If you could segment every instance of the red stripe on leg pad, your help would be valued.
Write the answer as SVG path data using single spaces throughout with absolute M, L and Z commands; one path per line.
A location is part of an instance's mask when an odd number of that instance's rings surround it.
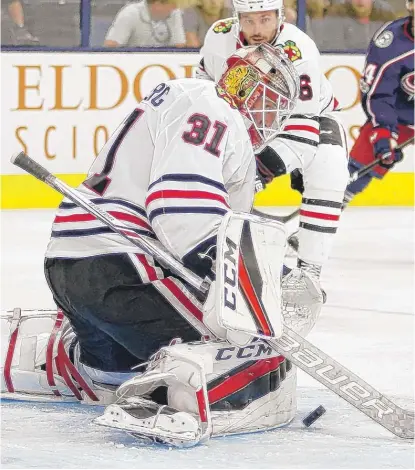
M 48 384 L 51 388 L 55 396 L 61 396 L 61 394 L 56 386 L 53 369 L 53 354 L 54 346 L 57 334 L 61 328 L 64 317 L 62 311 L 58 310 L 54 326 L 50 335 L 48 342 L 46 354 L 46 375 Z M 58 373 L 60 373 L 59 370 L 58 368 Z M 58 361 L 55 362 L 58 364 Z
M 266 335 L 271 336 L 273 332 L 270 324 L 261 306 L 256 293 L 253 287 L 243 259 L 241 255 L 239 257 L 239 282 L 240 286 L 249 302 L 252 309 L 262 329 L 262 333 Z
M 198 406 L 199 414 L 201 422 L 207 422 L 207 405 L 206 403 L 203 389 L 199 389 L 196 393 L 196 397 Z
M 3 373 L 5 382 L 8 392 L 13 393 L 15 390 L 12 382 L 11 373 L 11 367 L 15 348 L 17 340 L 18 332 L 19 328 L 17 327 L 11 335 L 9 342 Z

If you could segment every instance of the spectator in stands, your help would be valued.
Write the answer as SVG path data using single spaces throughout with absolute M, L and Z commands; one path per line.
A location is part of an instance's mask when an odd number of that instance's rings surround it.
M 386 0 L 374 0 L 373 4 L 376 9 L 384 11 L 393 12 L 394 12 L 394 9 L 392 5 Z M 347 0 L 332 0 L 331 3 L 334 4 L 343 4 L 347 2 Z
M 297 0 L 284 0 L 284 5 L 285 21 L 292 24 L 296 24 L 297 20 Z
M 143 0 L 143 2 L 127 4 L 117 15 L 108 31 L 104 45 L 108 47 L 118 47 L 122 46 L 131 47 L 184 47 L 186 42 L 181 11 L 177 8 L 173 0 Z
M 343 4 L 348 0 L 306 0 L 306 23 L 308 28 L 309 19 L 321 19 L 325 17 L 330 6 L 336 4 Z M 286 21 L 293 24 L 296 24 L 297 18 L 297 0 L 284 0 Z M 378 10 L 390 12 L 394 11 L 393 7 L 385 0 L 374 0 L 373 5 Z
M 208 30 L 213 23 L 221 19 L 232 17 L 234 12 L 229 8 L 225 7 L 225 0 L 200 0 L 197 4 L 184 10 L 183 15 L 184 28 L 186 36 L 186 46 L 189 47 L 200 48 L 203 44 L 204 39 Z
M 397 17 L 393 12 L 381 10 L 374 6 L 374 0 L 346 0 L 344 4 L 336 4 L 328 8 L 325 18 L 311 19 L 311 28 L 313 36 L 320 50 L 346 50 L 355 49 L 366 50 L 371 39 L 375 33 L 386 21 L 391 21 Z
M 321 7 L 322 11 L 325 4 L 328 3 L 328 0 L 306 0 L 306 16 L 305 20 L 306 32 L 312 39 L 313 37 L 311 32 L 310 23 L 310 16 L 312 16 L 312 9 L 316 7 Z M 297 24 L 297 0 L 284 0 L 285 22 L 293 24 Z
M 1 43 L 4 45 L 35 45 L 39 44 L 39 39 L 30 33 L 25 26 L 23 6 L 20 0 L 2 1 L 1 36 Z M 7 11 L 5 10 L 7 5 Z
M 312 19 L 319 18 L 323 18 L 326 14 L 327 10 L 330 6 L 330 0 L 307 0 L 306 3 L 306 8 L 307 14 L 311 20 Z

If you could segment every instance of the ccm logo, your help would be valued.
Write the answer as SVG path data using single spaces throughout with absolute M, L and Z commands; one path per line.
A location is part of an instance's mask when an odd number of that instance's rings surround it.
M 227 248 L 224 254 L 224 306 L 236 311 L 236 298 L 238 286 L 237 271 L 237 245 L 229 238 L 227 236 L 225 241 Z
M 360 403 L 364 408 L 372 408 L 372 411 L 377 414 L 378 418 L 381 419 L 386 415 L 393 413 L 395 411 L 382 401 L 372 396 L 371 392 L 367 390 L 360 384 L 350 378 L 349 376 L 337 371 L 335 366 L 330 364 L 323 365 L 325 361 L 312 351 L 306 348 L 302 349 L 300 343 L 285 334 L 276 341 L 281 351 L 290 352 L 292 357 L 287 357 L 294 363 L 299 362 L 308 369 L 313 370 L 313 375 L 318 375 L 327 383 L 334 385 L 338 385 L 340 390 L 346 395 L 353 400 Z

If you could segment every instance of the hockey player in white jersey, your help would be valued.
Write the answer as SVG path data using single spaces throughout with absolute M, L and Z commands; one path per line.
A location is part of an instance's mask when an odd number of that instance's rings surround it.
M 281 132 L 273 141 L 256 149 L 259 176 L 266 182 L 286 173 L 291 173 L 292 188 L 302 191 L 302 203 L 300 208 L 298 265 L 312 273 L 319 279 L 322 266 L 329 256 L 333 237 L 338 227 L 345 190 L 348 181 L 346 140 L 343 128 L 331 111 L 336 110 L 338 103 L 334 97 L 331 85 L 321 70 L 319 52 L 313 40 L 295 26 L 284 22 L 284 11 L 283 0 L 233 0 L 236 17 L 219 21 L 212 25 L 206 36 L 201 52 L 201 59 L 197 74 L 198 78 L 216 80 L 222 73 L 226 57 L 239 48 L 254 44 L 266 43 L 283 49 L 292 62 L 300 77 L 300 96 L 294 111 Z
M 219 320 L 214 298 L 217 280 L 212 281 L 207 298 L 202 298 L 166 267 L 128 243 L 91 215 L 65 199 L 55 218 L 45 260 L 45 274 L 59 311 L 23 314 L 17 310 L 3 320 L 10 328 L 3 364 L 3 391 L 74 397 L 88 403 L 111 404 L 98 422 L 173 445 L 192 445 L 212 436 L 269 429 L 290 422 L 296 410 L 295 399 L 296 376 L 294 367 L 259 340 L 251 340 L 239 322 L 234 329 L 225 328 Z M 158 85 L 122 123 L 97 157 L 79 191 L 114 217 L 127 224 L 130 237 L 138 234 L 155 239 L 187 267 L 202 277 L 216 278 L 212 268 L 215 262 L 218 232 L 235 210 L 249 213 L 253 202 L 256 168 L 253 145 L 265 144 L 279 132 L 294 108 L 299 92 L 298 75 L 283 53 L 265 45 L 238 50 L 227 62 L 227 68 L 218 84 L 194 79 L 174 80 Z M 283 229 L 268 239 L 273 253 L 278 248 L 280 254 L 276 268 L 259 269 L 269 256 L 253 258 L 256 276 L 264 273 L 259 289 L 268 292 L 275 291 L 272 320 L 274 338 L 282 333 L 281 297 L 286 308 L 284 321 L 304 335 L 312 328 L 322 303 L 321 293 L 310 277 L 301 276 L 280 294 L 280 274 L 285 244 Z M 262 251 L 267 250 L 267 243 L 250 241 Z M 296 294 L 301 296 L 301 311 L 296 311 Z M 261 222 L 260 234 L 267 233 Z M 141 376 L 149 357 L 150 365 Z M 305 311 L 306 297 L 311 301 Z M 117 398 L 113 392 L 120 385 Z

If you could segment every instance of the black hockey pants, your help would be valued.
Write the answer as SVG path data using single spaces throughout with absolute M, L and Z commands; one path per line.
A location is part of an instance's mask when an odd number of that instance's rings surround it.
M 62 310 L 71 323 L 79 340 L 81 352 L 80 362 L 91 367 L 105 371 L 126 372 L 132 367 L 145 361 L 162 346 L 166 345 L 174 338 L 179 337 L 186 341 L 200 340 L 200 335 L 177 311 L 151 283 L 144 283 L 127 254 L 112 254 L 78 259 L 54 258 L 45 260 L 45 274 L 56 303 Z M 165 276 L 170 275 L 164 271 Z

